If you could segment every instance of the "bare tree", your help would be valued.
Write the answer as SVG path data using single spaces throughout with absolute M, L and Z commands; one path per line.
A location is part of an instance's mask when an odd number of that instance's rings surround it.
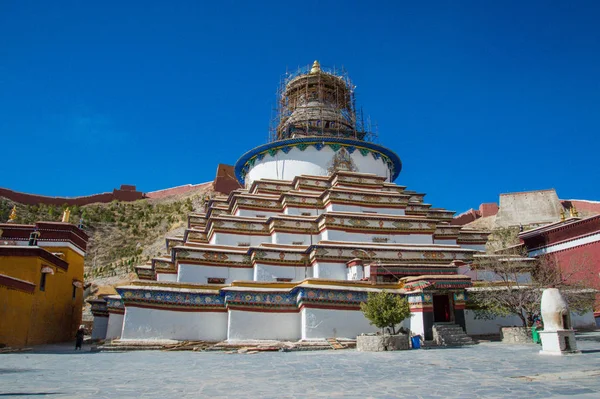
M 537 258 L 529 258 L 524 255 L 519 248 L 515 246 L 509 253 L 489 255 L 480 255 L 475 257 L 473 268 L 477 270 L 479 275 L 483 275 L 483 281 L 476 281 L 473 288 L 469 290 L 469 299 L 470 305 L 475 311 L 476 318 L 489 319 L 499 316 L 517 315 L 525 327 L 530 327 L 540 315 L 540 302 L 543 289 L 548 288 L 559 288 L 572 310 L 581 313 L 592 310 L 596 292 L 590 284 L 594 280 L 589 260 L 585 258 L 572 258 L 568 264 L 558 264 L 551 255 L 542 256 Z

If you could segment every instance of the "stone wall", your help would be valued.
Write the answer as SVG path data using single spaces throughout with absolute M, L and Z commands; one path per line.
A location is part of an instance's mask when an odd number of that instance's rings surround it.
M 357 336 L 357 351 L 372 351 L 376 352 L 381 351 L 385 351 L 406 350 L 410 349 L 409 338 L 408 334 L 400 334 L 396 335 L 361 335 Z
M 528 343 L 533 343 L 532 333 L 530 328 L 522 327 L 502 327 L 501 330 L 501 338 L 503 343 L 519 344 Z

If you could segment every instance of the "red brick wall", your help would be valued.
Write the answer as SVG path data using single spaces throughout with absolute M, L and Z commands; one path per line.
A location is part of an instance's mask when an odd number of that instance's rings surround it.
M 482 218 L 483 217 L 493 216 L 497 214 L 499 210 L 498 204 L 494 203 L 482 203 L 479 208 L 479 212 Z

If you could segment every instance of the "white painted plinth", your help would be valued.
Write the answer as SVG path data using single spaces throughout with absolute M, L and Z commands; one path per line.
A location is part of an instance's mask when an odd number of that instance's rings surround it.
M 302 325 L 302 340 L 321 340 L 327 338 L 333 338 L 356 339 L 357 336 L 363 333 L 369 333 L 378 331 L 378 328 L 371 325 L 360 310 L 343 310 L 304 308 L 301 311 Z
M 227 333 L 227 312 L 184 311 L 152 309 L 127 306 L 125 314 L 121 339 L 146 340 L 168 339 L 173 340 L 192 340 L 221 341 L 226 339 Z
M 121 338 L 124 316 L 123 314 L 115 313 L 110 313 L 109 315 L 107 328 L 106 333 L 106 339 L 117 339 Z
M 108 316 L 94 316 L 92 331 L 92 336 L 90 337 L 94 340 L 104 340 L 106 336 L 108 323 Z
M 298 312 L 269 312 L 268 310 L 264 312 L 254 311 L 229 310 L 228 327 L 228 332 L 227 337 L 228 341 L 245 340 L 279 340 L 296 341 L 300 339 L 300 316 Z
M 577 348 L 574 331 L 572 330 L 558 330 L 554 331 L 538 331 L 542 342 L 542 350 L 538 353 L 545 355 L 559 355 L 576 354 L 580 353 Z

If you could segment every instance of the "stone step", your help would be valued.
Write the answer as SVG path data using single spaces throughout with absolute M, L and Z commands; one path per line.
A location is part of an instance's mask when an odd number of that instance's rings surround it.
M 433 328 L 434 336 L 434 340 L 438 345 L 445 346 L 451 346 L 474 345 L 475 343 L 464 331 L 461 326 L 454 324 L 434 324 Z

